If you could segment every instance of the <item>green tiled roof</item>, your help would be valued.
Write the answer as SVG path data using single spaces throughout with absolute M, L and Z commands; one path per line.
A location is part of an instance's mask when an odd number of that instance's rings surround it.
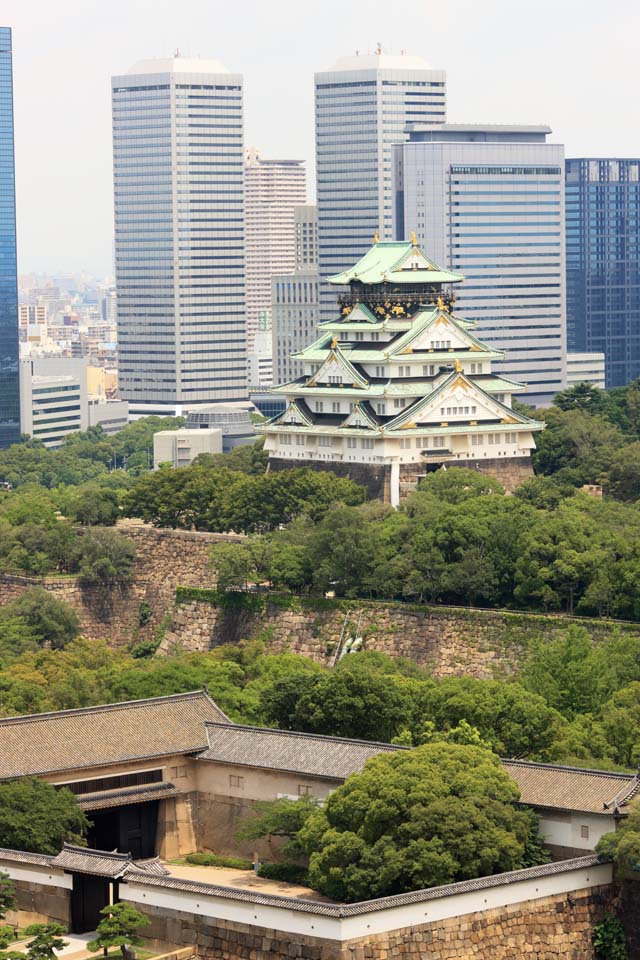
M 376 284 L 387 282 L 394 284 L 440 284 L 461 282 L 463 276 L 443 270 L 431 261 L 416 247 L 409 241 L 392 242 L 384 241 L 375 244 L 353 267 L 327 279 L 329 283 L 339 285 L 348 284 L 355 279 L 365 284 Z M 424 269 L 402 269 L 402 263 L 416 250 L 425 263 Z

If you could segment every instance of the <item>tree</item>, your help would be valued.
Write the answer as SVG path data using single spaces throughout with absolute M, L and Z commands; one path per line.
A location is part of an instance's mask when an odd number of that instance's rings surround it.
M 582 382 L 557 393 L 553 399 L 553 405 L 562 410 L 579 409 L 588 411 L 592 413 L 606 413 L 607 407 L 607 393 L 587 382 Z
M 235 835 L 237 840 L 253 840 L 268 837 L 286 838 L 286 842 L 279 848 L 279 854 L 291 862 L 298 862 L 305 854 L 298 841 L 298 835 L 310 817 L 318 811 L 319 805 L 317 800 L 309 796 L 302 796 L 295 800 L 280 798 L 274 801 L 259 801 L 253 806 L 252 814 L 243 820 Z
M 65 929 L 62 925 L 55 923 L 42 925 L 40 930 L 29 944 L 27 948 L 27 954 L 28 960 L 56 960 L 56 951 L 60 951 L 69 944 L 62 939 L 61 935 L 65 933 Z
M 412 706 L 410 697 L 403 695 L 401 686 L 391 678 L 357 673 L 339 668 L 328 673 L 316 674 L 300 674 L 277 681 L 263 690 L 261 698 L 261 707 L 267 723 L 276 723 L 280 728 L 369 740 L 389 741 L 408 723 Z
M 603 856 L 611 858 L 615 861 L 617 878 L 637 881 L 640 877 L 640 806 L 636 798 L 627 809 L 627 816 L 621 820 L 616 830 L 601 837 L 596 846 L 596 852 Z
M 98 483 L 90 483 L 77 488 L 73 488 L 67 495 L 62 498 L 61 508 L 65 516 L 85 526 L 97 525 L 106 526 L 114 525 L 120 514 L 119 498 L 117 490 L 103 486 Z
M 77 550 L 77 566 L 81 584 L 92 584 L 101 583 L 117 580 L 129 580 L 132 575 L 132 569 L 136 554 L 136 550 L 133 541 L 117 532 L 109 529 L 89 529 L 78 539 Z
M 28 589 L 19 597 L 4 608 L 10 615 L 21 619 L 27 626 L 40 645 L 46 645 L 54 649 L 61 649 L 78 635 L 80 628 L 80 618 L 73 608 L 42 587 L 33 587 Z
M 0 920 L 5 918 L 7 912 L 15 908 L 15 885 L 9 876 L 6 872 L 0 872 Z
M 137 933 L 139 928 L 150 924 L 150 920 L 129 903 L 121 902 L 105 906 L 100 912 L 103 918 L 99 923 L 97 929 L 98 935 L 95 940 L 89 942 L 88 947 L 92 952 L 102 949 L 106 958 L 110 947 L 120 947 L 123 958 L 127 955 L 125 948 L 129 945 L 141 945 L 144 941 Z
M 526 849 L 531 826 L 530 812 L 515 808 L 519 789 L 504 770 L 497 756 L 477 747 L 439 743 L 375 757 L 329 796 L 323 809 L 308 819 L 297 838 L 309 855 L 309 879 L 313 887 L 333 899 L 347 902 L 384 896 L 517 869 L 526 864 Z
M 431 494 L 451 504 L 458 504 L 469 499 L 479 496 L 491 495 L 504 496 L 504 489 L 498 481 L 491 477 L 476 470 L 458 467 L 445 470 L 438 470 L 427 475 L 420 485 L 420 490 Z
M 0 847 L 53 855 L 58 853 L 65 841 L 78 842 L 86 832 L 90 823 L 78 805 L 76 797 L 67 789 L 57 789 L 53 786 L 36 778 L 22 778 L 0 783 Z

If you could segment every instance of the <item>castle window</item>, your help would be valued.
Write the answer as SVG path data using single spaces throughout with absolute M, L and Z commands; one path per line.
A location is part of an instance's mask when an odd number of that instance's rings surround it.
M 296 435 L 295 439 L 296 445 L 301 446 L 303 446 L 305 442 L 305 439 L 304 435 Z
M 348 437 L 347 440 L 347 447 L 352 449 L 357 447 L 357 438 L 353 437 Z
M 484 437 L 481 435 L 477 435 L 473 434 L 471 438 L 472 445 L 476 446 L 485 444 L 484 443 Z
M 407 399 L 400 399 L 396 398 L 395 400 L 394 398 L 394 408 L 398 409 L 403 408 L 405 407 L 407 403 Z
M 332 412 L 337 413 L 341 412 L 340 411 L 341 406 L 340 402 L 338 402 L 334 401 L 333 403 L 332 401 Z
M 415 441 L 415 445 L 417 449 L 424 448 L 428 447 L 428 438 L 422 438 L 418 437 Z
M 236 775 L 229 775 L 229 786 L 233 788 L 240 789 L 244 789 L 244 777 Z
M 312 796 L 312 786 L 305 784 L 298 784 L 298 796 Z
M 400 441 L 400 448 L 405 449 L 407 449 L 411 447 L 411 438 L 401 438 Z
M 323 412 L 324 408 L 324 402 L 322 401 L 316 401 L 315 404 L 315 411 L 321 413 Z
M 333 437 L 321 436 L 318 439 L 318 445 L 324 447 L 328 447 L 332 446 L 333 442 Z
M 290 434 L 281 434 L 279 438 L 281 443 L 286 445 L 290 445 L 292 442 L 292 438 Z
M 341 382 L 341 378 L 342 377 L 333 375 L 328 377 L 328 382 L 334 384 L 338 384 Z
M 385 412 L 385 404 L 383 403 L 377 403 L 376 406 L 376 412 L 379 414 L 384 414 Z
M 385 374 L 385 368 L 382 366 L 376 366 L 375 369 L 375 376 L 380 378 L 384 378 Z
M 582 839 L 589 839 L 589 826 L 587 825 L 581 825 L 580 830 L 580 835 Z
M 374 439 L 363 438 L 361 441 L 361 449 L 373 449 L 374 445 Z
M 443 437 L 434 437 L 433 440 L 433 444 L 434 448 L 444 448 L 445 446 L 445 438 Z

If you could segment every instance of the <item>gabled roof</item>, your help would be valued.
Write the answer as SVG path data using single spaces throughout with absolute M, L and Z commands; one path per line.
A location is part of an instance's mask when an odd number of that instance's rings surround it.
M 483 343 L 470 333 L 468 328 L 458 323 L 457 318 L 444 309 L 434 309 L 415 315 L 413 324 L 409 330 L 391 343 L 388 352 L 389 356 L 400 355 L 406 348 L 410 349 L 417 339 L 431 327 L 441 325 L 447 327 L 451 326 L 458 334 L 461 340 L 470 351 L 493 354 L 497 357 L 503 355 L 503 351 L 491 349 L 488 345 Z M 463 347 L 454 347 L 454 353 L 464 349 Z
M 342 424 L 343 427 L 369 427 L 377 429 L 379 422 L 378 418 L 367 401 L 360 402 L 356 401 L 353 409 L 346 418 Z
M 314 421 L 304 400 L 293 399 L 283 413 L 277 415 L 269 422 L 281 424 L 294 424 L 311 426 Z
M 395 752 L 399 748 L 390 744 L 256 727 L 215 723 L 208 723 L 209 748 L 199 755 L 198 760 L 216 761 L 220 763 L 284 771 L 331 780 L 344 780 L 351 774 L 361 770 L 367 760 L 384 752 Z
M 368 382 L 367 378 L 353 365 L 347 356 L 345 351 L 341 348 L 337 338 L 333 338 L 330 345 L 329 353 L 321 367 L 307 381 L 310 386 L 317 382 L 322 381 L 325 376 L 328 377 L 330 370 L 342 370 L 343 374 L 350 378 L 354 385 L 366 386 Z
M 181 792 L 170 781 L 149 784 L 79 795 L 77 798 L 78 804 L 85 811 L 107 809 L 127 805 L 131 805 L 178 796 Z
M 489 404 L 498 408 L 498 412 L 503 415 L 502 423 L 515 424 L 521 424 L 531 428 L 543 428 L 541 424 L 518 413 L 497 400 L 494 396 L 488 393 L 470 377 L 461 372 L 454 370 L 435 390 L 403 409 L 399 415 L 387 424 L 387 430 L 400 429 L 406 424 L 415 422 L 418 415 L 428 406 L 440 398 L 450 390 L 461 384 L 482 398 Z
M 9 778 L 100 766 L 134 760 L 197 752 L 207 746 L 205 721 L 231 722 L 204 690 L 187 693 L 78 709 L 0 719 L 0 780 Z
M 640 786 L 638 775 L 569 767 L 515 760 L 503 760 L 503 767 L 517 783 L 521 792 L 521 801 L 531 806 L 562 810 L 614 815 L 638 793 Z
M 348 284 L 355 279 L 365 284 L 389 283 L 394 284 L 438 284 L 459 282 L 463 279 L 462 275 L 443 270 L 425 256 L 416 244 L 406 241 L 395 242 L 383 241 L 374 244 L 368 252 L 351 268 L 328 278 L 329 283 L 339 285 Z
M 71 872 L 118 879 L 122 878 L 132 870 L 138 875 L 165 876 L 170 873 L 162 865 L 157 857 L 147 860 L 134 861 L 129 853 L 112 852 L 91 849 L 70 844 L 64 843 L 61 852 L 56 856 L 50 859 L 50 865 Z

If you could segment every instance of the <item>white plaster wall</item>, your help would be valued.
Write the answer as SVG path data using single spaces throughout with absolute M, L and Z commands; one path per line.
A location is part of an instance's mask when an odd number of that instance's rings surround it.
M 584 850 L 586 854 L 594 850 L 599 840 L 604 834 L 615 830 L 615 822 L 613 817 L 609 815 L 588 814 L 580 813 L 565 814 L 561 813 L 556 814 L 541 812 L 540 817 L 540 833 L 544 841 L 550 844 Z M 581 836 L 583 826 L 588 828 L 589 836 L 585 837 Z
M 72 889 L 73 881 L 71 874 L 66 874 L 61 870 L 44 866 L 14 863 L 7 860 L 0 859 L 0 871 L 7 873 L 12 880 L 28 883 L 35 883 L 60 889 Z
M 195 764 L 197 776 L 197 788 L 199 792 L 248 800 L 274 800 L 280 795 L 299 796 L 299 787 L 309 788 L 312 795 L 320 799 L 325 799 L 340 783 L 333 782 L 299 774 L 265 770 L 244 766 L 226 765 L 211 761 L 199 761 Z M 242 786 L 232 786 L 231 777 L 242 777 Z
M 205 890 L 196 893 L 149 886 L 134 881 L 121 886 L 121 898 L 132 903 L 157 907 L 276 930 L 288 933 L 342 941 L 467 915 L 475 912 L 501 908 L 510 905 L 607 884 L 612 882 L 612 864 L 603 864 L 588 868 L 571 869 L 562 873 L 449 896 L 365 913 L 354 917 L 328 917 L 290 908 L 286 903 L 279 905 L 264 905 L 226 898 L 221 893 L 209 893 Z

